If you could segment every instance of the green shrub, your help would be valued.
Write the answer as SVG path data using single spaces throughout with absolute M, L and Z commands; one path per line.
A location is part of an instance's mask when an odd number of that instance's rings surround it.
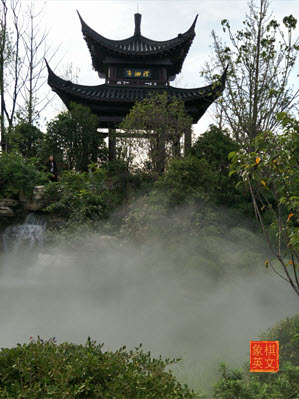
M 104 169 L 92 167 L 90 171 L 81 173 L 73 171 L 64 171 L 58 183 L 49 183 L 46 188 L 47 195 L 51 198 L 57 198 L 47 209 L 50 212 L 62 215 L 70 219 L 74 222 L 79 223 L 89 220 L 94 221 L 101 220 L 107 218 L 116 207 L 121 203 L 124 194 L 123 187 L 118 190 L 117 183 L 117 178 L 110 178 Z
M 175 159 L 169 162 L 166 172 L 159 178 L 155 184 L 155 190 L 152 195 L 158 197 L 158 201 L 164 202 L 166 207 L 171 207 L 181 205 L 194 199 L 210 198 L 209 197 L 215 186 L 215 177 L 208 163 L 203 159 L 199 159 L 194 156 L 190 156 L 180 159 Z
M 275 373 L 276 378 L 270 375 L 265 376 L 265 382 L 259 381 L 255 373 L 248 378 L 245 378 L 245 373 L 241 370 L 232 370 L 223 363 L 220 365 L 221 378 L 214 387 L 214 392 L 215 398 L 224 399 L 289 399 L 298 399 L 299 385 L 299 366 L 296 367 L 287 362 L 280 367 L 280 373 Z M 267 375 L 271 373 L 263 373 Z
M 0 353 L 0 397 L 4 399 L 23 398 L 37 399 L 46 398 L 61 398 L 130 399 L 152 398 L 185 399 L 199 398 L 200 396 L 179 383 L 170 371 L 166 371 L 166 367 L 177 362 L 177 359 L 173 360 L 158 358 L 152 358 L 150 352 L 144 353 L 140 347 L 127 352 L 124 347 L 114 352 L 102 351 L 102 346 L 88 339 L 86 345 L 78 345 L 67 343 L 57 345 L 54 338 L 48 341 L 38 340 L 9 349 L 2 349 Z
M 44 173 L 38 170 L 36 158 L 25 159 L 20 155 L 16 153 L 5 153 L 3 152 L 0 157 L 0 195 L 3 197 L 17 198 L 20 191 L 22 190 L 26 196 L 30 196 L 33 192 L 33 186 L 45 184 L 48 180 L 47 174 Z

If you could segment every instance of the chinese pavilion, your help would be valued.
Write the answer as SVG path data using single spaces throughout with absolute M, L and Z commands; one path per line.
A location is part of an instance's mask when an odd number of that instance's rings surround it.
M 81 23 L 83 36 L 86 42 L 91 55 L 93 68 L 98 72 L 99 77 L 105 79 L 105 84 L 94 86 L 79 85 L 63 79 L 54 74 L 48 64 L 48 83 L 69 109 L 70 102 L 76 102 L 91 109 L 92 113 L 97 114 L 99 121 L 99 128 L 109 128 L 109 153 L 110 159 L 115 159 L 115 135 L 111 133 L 130 111 L 136 101 L 141 100 L 153 93 L 166 91 L 170 98 L 183 100 L 187 113 L 191 116 L 194 123 L 198 122 L 208 108 L 221 94 L 224 88 L 226 72 L 220 80 L 211 85 L 199 88 L 189 89 L 176 88 L 169 84 L 181 70 L 184 61 L 195 36 L 195 27 L 198 15 L 189 29 L 184 33 L 179 33 L 177 37 L 166 41 L 157 41 L 144 37 L 141 33 L 141 14 L 135 13 L 135 30 L 133 36 L 123 40 L 111 40 L 101 35 L 88 26 L 78 13 Z M 185 132 L 185 153 L 191 145 L 191 132 Z

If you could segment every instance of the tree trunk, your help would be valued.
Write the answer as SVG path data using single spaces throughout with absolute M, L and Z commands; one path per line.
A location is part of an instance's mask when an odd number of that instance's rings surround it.
M 108 142 L 109 152 L 109 161 L 112 161 L 116 159 L 116 139 L 115 132 L 113 129 L 109 128 Z
M 191 146 L 191 129 L 189 129 L 189 130 L 185 132 L 185 136 L 184 149 L 184 155 L 187 156 L 190 150 Z

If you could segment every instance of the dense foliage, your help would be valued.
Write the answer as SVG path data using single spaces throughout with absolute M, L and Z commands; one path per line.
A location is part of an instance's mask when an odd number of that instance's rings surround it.
M 144 353 L 140 347 L 127 352 L 124 347 L 114 352 L 101 350 L 103 346 L 89 339 L 85 345 L 78 345 L 67 343 L 57 345 L 54 338 L 47 341 L 38 339 L 36 343 L 33 339 L 29 344 L 18 345 L 11 349 L 2 349 L 0 353 L 0 395 L 2 399 L 23 398 L 39 399 L 49 397 L 60 399 L 67 398 L 121 399 L 125 398 L 152 399 L 162 398 L 177 399 L 195 399 L 201 397 L 179 383 L 169 370 L 165 368 L 178 361 L 159 358 L 152 358 L 150 352 Z
M 282 399 L 286 398 L 291 399 L 298 399 L 299 383 L 299 367 L 292 366 L 290 363 L 285 363 L 280 369 L 279 375 L 278 377 L 263 383 L 257 380 L 255 376 L 250 376 L 250 379 L 246 378 L 245 373 L 241 370 L 232 370 L 223 363 L 220 367 L 221 374 L 221 378 L 215 387 L 215 398 L 224 399 Z
M 47 132 L 41 152 L 44 159 L 48 159 L 49 155 L 53 155 L 58 163 L 60 169 L 73 170 L 84 172 L 88 171 L 88 165 L 106 159 L 107 152 L 103 138 L 97 130 L 98 124 L 98 118 L 92 114 L 90 110 L 80 105 L 72 104 L 70 111 L 60 113 L 53 121 L 48 124 Z
M 194 156 L 190 156 L 180 159 L 175 159 L 169 162 L 167 170 L 155 183 L 155 193 L 160 197 L 159 201 L 163 201 L 166 207 L 171 207 L 181 205 L 192 200 L 211 197 L 215 188 L 216 181 L 216 177 L 211 167 L 205 159 L 199 159 Z
M 270 265 L 279 274 L 281 269 L 284 277 L 299 296 L 299 278 L 297 269 L 299 262 L 299 181 L 298 177 L 299 155 L 299 122 L 283 112 L 277 116 L 282 128 L 279 135 L 269 131 L 257 136 L 253 142 L 255 150 L 250 153 L 243 151 L 231 153 L 232 165 L 232 172 L 240 176 L 244 185 L 249 188 L 251 195 L 256 216 L 262 228 L 269 247 L 273 254 L 273 259 L 266 262 L 266 266 Z M 274 260 L 279 260 L 280 270 L 275 265 Z M 270 232 L 275 232 L 276 240 L 272 239 Z M 270 215 L 270 229 L 267 219 Z
M 212 201 L 220 205 L 235 205 L 244 201 L 244 194 L 241 194 L 240 190 L 236 189 L 236 185 L 239 180 L 237 176 L 229 176 L 230 168 L 230 163 L 228 156 L 232 151 L 237 151 L 239 147 L 235 140 L 230 137 L 228 130 L 222 130 L 214 125 L 210 125 L 208 130 L 204 134 L 200 136 L 192 147 L 190 152 L 195 156 L 207 162 L 213 177 L 205 190 L 212 193 L 211 198 Z
M 47 175 L 40 170 L 36 165 L 37 161 L 36 158 L 32 158 L 26 159 L 17 153 L 2 153 L 0 157 L 0 196 L 10 198 L 18 198 L 19 192 L 23 191 L 25 195 L 30 196 L 33 192 L 34 186 L 45 184 L 48 180 Z
M 58 183 L 49 183 L 46 189 L 49 199 L 53 198 L 54 200 L 47 210 L 56 214 L 62 215 L 73 222 L 81 223 L 87 220 L 95 222 L 108 217 L 111 213 L 122 201 L 126 195 L 127 179 L 127 168 L 126 164 L 120 161 L 115 161 L 110 164 L 104 164 L 100 169 L 94 165 L 90 165 L 89 171 L 80 173 L 73 171 L 66 171 L 62 173 Z
M 36 127 L 26 122 L 22 122 L 17 125 L 9 132 L 8 137 L 10 146 L 14 151 L 18 151 L 22 156 L 26 158 L 37 157 L 39 154 L 39 149 L 44 138 L 44 134 Z
M 156 174 L 160 174 L 164 171 L 166 163 L 171 155 L 180 156 L 180 139 L 184 133 L 191 131 L 192 123 L 192 119 L 186 112 L 183 101 L 171 98 L 165 92 L 161 94 L 157 93 L 141 101 L 136 102 L 130 113 L 126 117 L 120 125 L 120 129 L 123 130 L 127 138 L 121 142 L 123 154 L 126 158 L 129 164 L 133 164 L 137 157 L 139 165 L 143 163 L 145 168 Z M 145 133 L 148 135 L 146 139 L 140 139 Z

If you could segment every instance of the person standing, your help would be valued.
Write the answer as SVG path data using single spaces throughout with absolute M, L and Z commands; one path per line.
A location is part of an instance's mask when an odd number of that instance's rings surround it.
M 50 174 L 51 172 L 51 176 L 50 178 L 51 182 L 56 182 L 58 181 L 57 166 L 56 162 L 53 155 L 52 154 L 49 158 L 49 159 L 46 164 L 47 169 Z

